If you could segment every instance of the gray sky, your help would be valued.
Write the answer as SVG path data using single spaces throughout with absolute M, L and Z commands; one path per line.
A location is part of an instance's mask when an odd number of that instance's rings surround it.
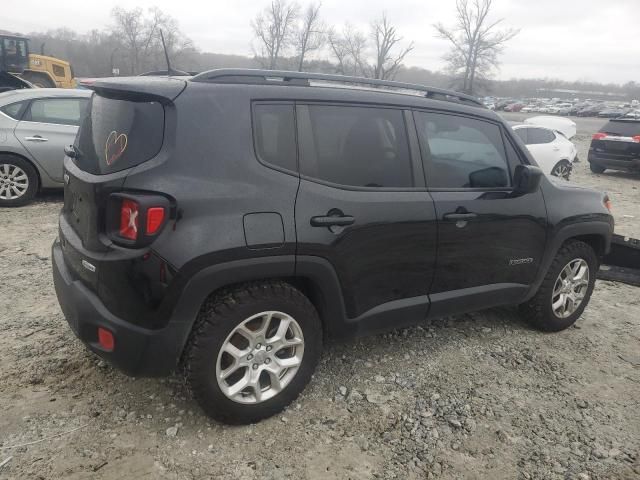
M 577 80 L 623 83 L 631 80 L 640 81 L 640 42 L 638 38 L 638 10 L 640 0 L 494 0 L 494 18 L 505 18 L 505 25 L 521 29 L 520 34 L 508 44 L 497 79 L 543 77 Z M 98 2 L 83 0 L 66 0 L 55 2 L 21 0 L 3 2 L 0 28 L 24 33 L 47 30 L 64 26 L 80 32 L 107 27 L 110 23 L 110 10 L 118 5 L 128 8 L 157 6 L 177 19 L 183 32 L 189 36 L 201 50 L 219 53 L 251 54 L 252 35 L 250 21 L 260 9 L 269 4 L 269 0 L 215 0 L 211 1 L 173 0 L 136 0 L 132 1 L 102 0 Z M 454 20 L 454 0 L 322 0 L 322 15 L 327 24 L 339 27 L 346 22 L 365 30 L 372 18 L 385 11 L 404 37 L 415 42 L 415 48 L 406 59 L 405 64 L 435 70 L 443 68 L 442 57 L 448 45 L 436 37 L 432 24 L 439 21 L 450 25 Z

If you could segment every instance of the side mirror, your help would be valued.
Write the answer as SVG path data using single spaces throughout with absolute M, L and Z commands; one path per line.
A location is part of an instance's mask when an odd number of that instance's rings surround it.
M 536 192 L 539 188 L 543 174 L 540 168 L 530 165 L 516 165 L 514 175 L 514 188 L 511 196 L 520 196 Z

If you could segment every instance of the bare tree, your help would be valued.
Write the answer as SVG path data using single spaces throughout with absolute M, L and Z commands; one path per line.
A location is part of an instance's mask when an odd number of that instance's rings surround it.
M 448 28 L 440 23 L 434 25 L 440 37 L 447 40 L 451 43 L 451 50 L 445 57 L 449 65 L 450 72 L 461 79 L 461 90 L 466 93 L 472 94 L 477 80 L 485 80 L 499 64 L 499 56 L 503 51 L 505 44 L 520 31 L 516 29 L 498 29 L 503 19 L 492 21 L 488 19 L 491 9 L 493 0 L 456 0 L 457 21 L 455 26 Z
M 358 75 L 367 77 L 371 76 L 371 68 L 366 57 L 366 49 L 367 45 L 366 38 L 361 32 L 355 29 L 351 25 L 346 24 L 341 33 L 332 28 L 327 35 L 328 42 L 331 52 L 337 63 L 336 69 L 338 73 L 345 75 Z
M 371 35 L 376 49 L 375 63 L 373 67 L 373 77 L 382 80 L 394 79 L 405 57 L 414 47 L 413 42 L 403 48 L 396 48 L 403 38 L 398 36 L 396 27 L 392 26 L 389 22 L 384 12 L 382 17 L 374 22 L 371 27 L 372 31 Z
M 275 69 L 279 59 L 285 49 L 291 45 L 294 25 L 298 15 L 298 5 L 295 3 L 289 3 L 285 0 L 273 0 L 270 6 L 260 13 L 257 16 L 251 23 L 254 33 L 260 45 L 260 51 L 255 53 L 265 68 Z
M 164 64 L 164 56 L 160 39 L 159 32 L 162 28 L 170 56 L 174 58 L 178 55 L 194 48 L 192 42 L 180 32 L 177 22 L 174 18 L 166 14 L 156 7 L 150 9 L 145 13 L 140 7 L 129 10 L 119 7 L 112 9 L 112 17 L 114 21 L 111 31 L 113 38 L 118 39 L 119 44 L 117 48 L 128 61 L 131 74 L 137 74 L 146 69 L 152 68 L 157 69 Z
M 298 56 L 298 72 L 303 70 L 305 56 L 314 51 L 322 48 L 325 42 L 325 28 L 320 18 L 319 11 L 320 13 L 321 3 L 315 5 L 310 4 L 307 8 L 302 19 L 301 25 L 295 34 L 295 45 Z

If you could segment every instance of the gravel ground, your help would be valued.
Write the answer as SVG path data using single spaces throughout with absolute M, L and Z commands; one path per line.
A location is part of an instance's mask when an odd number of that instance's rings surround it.
M 250 427 L 227 427 L 206 419 L 190 397 L 180 377 L 161 379 L 134 379 L 123 376 L 85 350 L 67 327 L 56 300 L 50 272 L 50 245 L 54 238 L 61 197 L 54 194 L 24 208 L 0 210 L 0 329 L 0 478 L 51 479 L 165 478 L 170 479 L 387 479 L 640 479 L 640 290 L 627 285 L 598 281 L 591 303 L 575 327 L 555 335 L 535 332 L 520 320 L 515 309 L 496 309 L 445 319 L 388 334 L 328 346 L 313 381 L 296 403 L 281 415 Z M 613 200 L 618 231 L 640 238 L 639 178 L 620 174 L 591 175 L 586 160 L 589 132 L 580 131 L 578 140 L 582 162 L 576 165 L 575 181 L 609 191 Z

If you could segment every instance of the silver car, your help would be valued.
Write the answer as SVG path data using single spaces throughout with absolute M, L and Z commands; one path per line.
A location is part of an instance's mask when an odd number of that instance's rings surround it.
M 37 88 L 11 91 L 0 93 L 0 207 L 24 205 L 30 201 L 40 189 L 63 188 L 63 171 L 64 147 L 73 144 L 81 120 L 92 92 L 87 90 Z

